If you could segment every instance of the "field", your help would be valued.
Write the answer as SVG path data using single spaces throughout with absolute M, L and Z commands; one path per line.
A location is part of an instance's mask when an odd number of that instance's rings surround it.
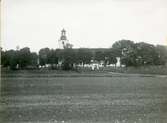
M 22 71 L 13 73 L 15 72 L 2 73 L 1 84 L 1 96 L 0 101 L 1 105 L 0 110 L 0 122 L 5 123 L 167 123 L 167 76 L 163 75 L 151 75 L 129 74 L 101 73 L 77 73 L 67 72 L 63 73 L 49 72 L 42 72 Z

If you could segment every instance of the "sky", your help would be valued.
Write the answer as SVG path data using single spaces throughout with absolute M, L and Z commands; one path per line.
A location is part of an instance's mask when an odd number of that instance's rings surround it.
M 67 32 L 67 37 L 70 42 L 74 45 L 74 48 L 86 47 L 89 48 L 106 48 L 111 47 L 114 42 L 122 39 L 126 39 L 131 40 L 135 42 L 147 42 L 147 43 L 167 45 L 167 0 L 2 0 L 1 7 L 1 44 L 4 50 L 12 49 L 16 49 L 16 45 L 21 48 L 25 47 L 29 47 L 33 51 L 39 52 L 39 49 L 47 47 L 55 49 L 58 48 L 58 43 L 63 27 Z

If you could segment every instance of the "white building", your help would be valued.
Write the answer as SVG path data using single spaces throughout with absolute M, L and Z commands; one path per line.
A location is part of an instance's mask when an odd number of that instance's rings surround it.
M 72 48 L 72 44 L 69 43 L 69 40 L 67 40 L 66 33 L 67 32 L 63 29 L 61 32 L 61 36 L 59 40 L 58 39 L 59 49 Z

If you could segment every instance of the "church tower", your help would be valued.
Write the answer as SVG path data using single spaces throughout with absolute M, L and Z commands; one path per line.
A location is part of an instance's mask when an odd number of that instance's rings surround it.
M 59 40 L 58 41 L 60 50 L 61 49 L 67 48 L 65 47 L 69 44 L 69 40 L 68 42 L 66 35 L 66 31 L 63 29 L 61 32 L 61 36 Z

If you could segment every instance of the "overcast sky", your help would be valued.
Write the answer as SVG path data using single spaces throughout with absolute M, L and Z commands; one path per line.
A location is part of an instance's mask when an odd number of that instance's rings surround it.
M 47 47 L 56 49 L 58 46 L 58 40 L 60 37 L 60 33 L 63 28 L 67 31 L 67 37 L 70 42 L 76 47 L 111 47 L 113 43 L 118 40 L 124 39 L 128 39 L 136 42 L 140 42 L 142 41 L 155 44 L 162 44 L 167 45 L 167 0 L 2 0 L 2 29 L 1 35 L 2 45 L 3 49 L 16 49 L 17 44 L 22 48 L 26 46 L 30 47 L 31 51 L 37 51 L 41 48 Z

